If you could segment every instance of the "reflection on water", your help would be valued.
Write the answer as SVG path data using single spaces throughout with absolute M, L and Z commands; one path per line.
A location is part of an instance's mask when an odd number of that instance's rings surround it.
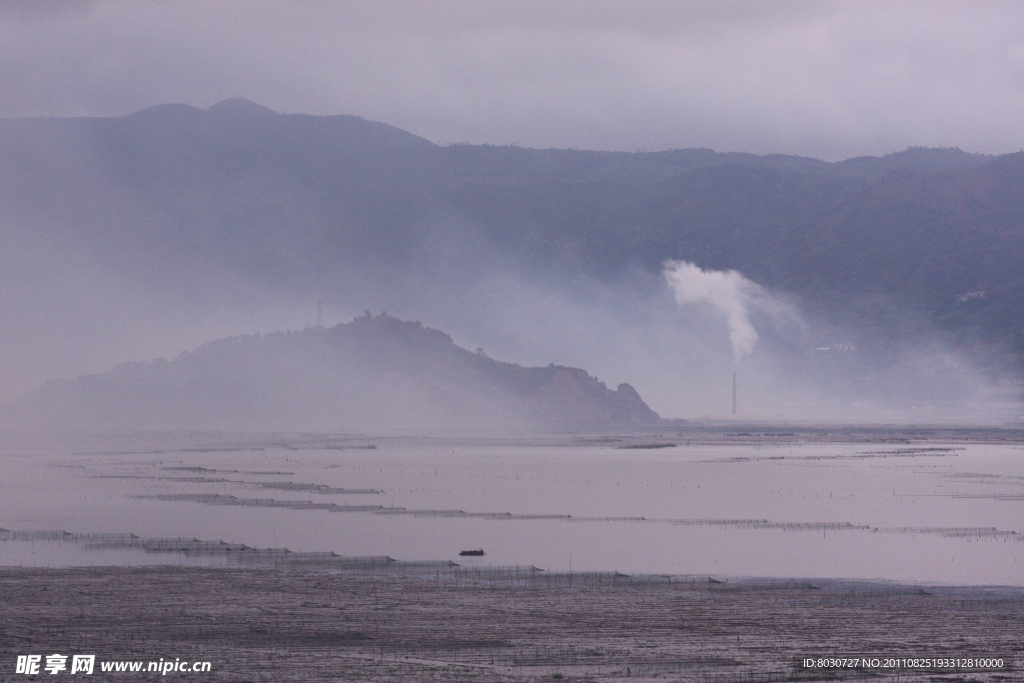
M 535 566 L 541 569 L 734 576 L 867 578 L 976 584 L 1022 584 L 1024 477 L 1019 445 L 760 444 L 621 449 L 613 441 L 588 443 L 573 439 L 462 440 L 293 435 L 235 435 L 159 433 L 38 437 L 6 435 L 0 454 L 0 527 L 17 532 L 59 530 L 75 534 L 132 534 L 143 539 L 192 539 L 257 548 L 423 562 L 456 562 L 464 566 Z M 0 564 L 42 566 L 151 563 L 212 564 L 231 562 L 230 554 L 210 552 L 160 552 L 136 540 L 131 548 L 115 537 L 68 540 L 8 536 L 0 545 Z M 484 548 L 483 557 L 459 556 L 461 550 Z

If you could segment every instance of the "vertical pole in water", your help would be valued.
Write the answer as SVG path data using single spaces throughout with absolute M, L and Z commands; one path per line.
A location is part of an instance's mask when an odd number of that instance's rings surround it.
M 737 413 L 737 379 L 736 372 L 734 369 L 732 379 L 732 414 L 734 417 Z

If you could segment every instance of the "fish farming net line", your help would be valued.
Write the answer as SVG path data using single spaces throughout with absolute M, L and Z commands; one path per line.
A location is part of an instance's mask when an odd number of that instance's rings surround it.
M 261 548 L 218 540 L 207 540 L 185 537 L 144 537 L 128 533 L 73 533 L 61 530 L 15 532 L 0 528 L 0 542 L 30 541 L 68 543 L 90 550 L 132 550 L 152 554 L 176 554 L 185 557 L 221 558 L 230 566 L 254 566 L 297 567 L 348 570 L 381 571 L 465 582 L 477 581 L 522 583 L 541 582 L 546 585 L 599 585 L 627 583 L 633 585 L 672 583 L 718 583 L 709 576 L 624 574 L 619 572 L 582 571 L 572 572 L 547 571 L 531 565 L 463 566 L 449 560 L 402 561 L 388 556 L 346 556 L 331 552 L 315 552 L 293 551 L 287 548 Z
M 381 490 L 369 488 L 338 488 L 320 484 L 284 482 L 254 482 L 242 480 L 236 480 L 220 477 L 194 476 L 176 476 L 132 474 L 99 474 L 90 476 L 95 479 L 111 479 L 154 480 L 181 483 L 210 484 L 236 484 L 270 490 L 279 490 L 330 495 L 363 495 L 382 494 Z M 190 471 L 197 469 L 212 472 L 216 471 L 202 468 L 179 468 Z M 267 472 L 262 474 L 289 474 L 281 472 Z M 261 474 L 256 471 L 250 474 Z
M 270 498 L 244 498 L 221 494 L 161 494 L 137 496 L 133 498 L 177 502 L 194 502 L 199 504 L 299 510 L 321 510 L 337 513 L 366 513 L 385 516 L 409 516 L 418 518 L 481 519 L 497 521 L 514 521 L 547 520 L 580 523 L 638 523 L 669 524 L 682 527 L 697 526 L 708 526 L 748 530 L 772 530 L 798 532 L 815 532 L 819 531 L 888 533 L 899 534 L 930 534 L 948 537 L 971 538 L 1001 538 L 1005 540 L 1024 540 L 1024 535 L 1012 530 L 1000 530 L 993 527 L 882 527 L 846 522 L 781 522 L 764 519 L 682 519 L 666 518 L 575 516 L 564 514 L 540 514 L 497 512 L 469 512 L 457 509 L 412 509 L 379 505 L 343 505 L 310 501 L 279 500 Z

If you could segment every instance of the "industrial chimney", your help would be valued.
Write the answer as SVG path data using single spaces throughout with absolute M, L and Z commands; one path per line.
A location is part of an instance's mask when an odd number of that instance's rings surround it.
M 737 377 L 735 369 L 732 376 L 732 414 L 734 417 L 737 413 Z

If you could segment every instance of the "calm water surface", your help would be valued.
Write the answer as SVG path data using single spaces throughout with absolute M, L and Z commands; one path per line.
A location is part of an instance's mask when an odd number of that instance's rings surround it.
M 611 443 L 583 443 L 567 440 L 464 440 L 273 435 L 111 434 L 56 438 L 6 435 L 0 453 L 0 528 L 17 531 L 59 529 L 77 533 L 131 533 L 149 537 L 187 537 L 346 555 L 387 555 L 404 560 L 453 560 L 465 564 L 532 565 L 545 569 L 740 576 L 864 578 L 971 584 L 1024 584 L 1024 451 L 1020 446 L 831 444 L 771 446 L 681 446 L 656 450 L 621 450 Z M 86 551 L 67 543 L 0 542 L 0 565 L 185 563 L 185 558 L 118 551 Z M 339 512 L 156 499 L 187 494 L 234 496 L 236 503 L 265 499 L 381 508 Z M 459 558 L 459 550 L 484 548 L 483 559 Z M 287 489 L 282 484 L 320 485 L 335 490 Z M 421 514 L 382 514 L 383 508 L 418 510 Z M 337 489 L 375 491 L 342 494 Z M 497 514 L 477 516 L 441 511 Z

